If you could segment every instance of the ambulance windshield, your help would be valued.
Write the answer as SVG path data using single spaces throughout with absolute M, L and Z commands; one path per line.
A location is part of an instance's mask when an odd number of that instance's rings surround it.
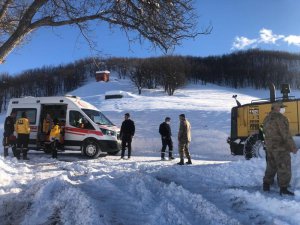
M 87 116 L 94 122 L 97 124 L 102 125 L 115 125 L 112 122 L 99 111 L 87 109 L 82 109 Z

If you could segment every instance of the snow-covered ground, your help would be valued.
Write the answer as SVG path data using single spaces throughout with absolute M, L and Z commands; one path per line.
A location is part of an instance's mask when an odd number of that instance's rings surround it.
M 87 224 L 146 225 L 169 224 L 195 225 L 216 224 L 300 224 L 300 155 L 292 156 L 293 174 L 291 189 L 295 191 L 295 197 L 279 197 L 277 184 L 273 185 L 271 193 L 262 193 L 261 188 L 265 165 L 265 159 L 244 160 L 243 156 L 232 156 L 226 140 L 230 130 L 230 110 L 235 104 L 232 95 L 237 94 L 241 103 L 247 103 L 256 98 L 268 98 L 268 90 L 242 89 L 238 90 L 211 85 L 189 85 L 175 92 L 175 96 L 168 96 L 161 90 L 144 90 L 141 96 L 137 95 L 136 90 L 127 80 L 113 80 L 107 83 L 91 82 L 71 93 L 77 95 L 96 106 L 116 124 L 120 126 L 125 112 L 129 112 L 136 125 L 136 133 L 133 143 L 133 157 L 129 160 L 119 160 L 120 156 L 103 156 L 93 160 L 85 158 L 78 152 L 59 153 L 58 160 L 51 159 L 49 155 L 33 151 L 29 152 L 30 161 L 26 161 L 0 157 L 0 224 L 25 225 L 68 224 L 72 225 Z M 193 164 L 188 166 L 177 166 L 178 159 L 177 148 L 178 114 L 185 113 L 192 126 L 192 141 L 190 149 Z M 170 116 L 176 156 L 176 161 L 160 161 L 160 151 L 161 145 L 158 127 L 166 116 Z M 104 93 L 110 91 L 126 91 L 125 98 L 104 100 Z M 2 135 L 5 115 L 0 115 L 1 133 Z M 300 96 L 299 91 L 292 95 Z M 0 154 L 4 151 L 1 145 Z

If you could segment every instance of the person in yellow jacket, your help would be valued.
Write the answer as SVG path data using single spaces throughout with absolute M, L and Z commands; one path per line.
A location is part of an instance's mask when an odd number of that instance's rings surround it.
M 52 153 L 52 158 L 57 158 L 57 147 L 59 143 L 60 139 L 61 131 L 61 127 L 60 129 L 59 123 L 57 119 L 54 119 L 52 129 L 51 129 L 49 138 L 51 143 Z
M 15 130 L 17 134 L 17 144 L 16 155 L 19 160 L 20 158 L 20 153 L 22 152 L 24 161 L 25 160 L 30 160 L 27 158 L 28 146 L 29 142 L 30 130 L 29 121 L 27 117 L 26 112 L 22 112 L 22 116 L 16 122 L 15 126 Z

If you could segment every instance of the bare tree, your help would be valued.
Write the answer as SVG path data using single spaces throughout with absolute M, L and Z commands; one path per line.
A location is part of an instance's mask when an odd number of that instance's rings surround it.
M 135 68 L 132 69 L 132 71 L 130 71 L 130 79 L 138 89 L 139 96 L 140 94 L 141 96 L 143 85 L 144 87 L 145 79 L 145 74 L 142 66 L 143 64 L 143 60 L 137 60 Z
M 161 60 L 161 71 L 162 83 L 166 92 L 170 95 L 170 96 L 174 94 L 175 90 L 184 85 L 186 81 L 186 76 L 184 63 L 183 58 L 174 56 L 164 56 L 166 57 L 161 57 L 160 62 Z
M 130 42 L 137 39 L 141 41 L 145 39 L 150 41 L 154 47 L 158 47 L 166 51 L 176 45 L 180 44 L 182 39 L 195 37 L 199 34 L 207 34 L 211 32 L 211 25 L 200 32 L 196 31 L 196 24 L 197 18 L 193 4 L 193 0 L 90 0 L 0 0 L 0 62 L 3 62 L 7 56 L 16 46 L 20 45 L 29 34 L 42 27 L 55 27 L 69 25 L 76 25 L 92 46 L 89 36 L 90 29 L 88 21 L 99 21 L 108 23 L 112 27 L 115 25 L 124 30 Z M 136 36 L 132 39 L 131 36 L 131 31 L 135 31 Z

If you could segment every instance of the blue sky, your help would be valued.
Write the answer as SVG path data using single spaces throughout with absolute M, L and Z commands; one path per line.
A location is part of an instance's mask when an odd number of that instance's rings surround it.
M 176 47 L 173 53 L 184 55 L 203 56 L 229 54 L 234 51 L 254 48 L 258 48 L 272 50 L 280 50 L 298 53 L 300 52 L 300 28 L 299 24 L 300 18 L 300 1 L 296 0 L 196 0 L 195 3 L 199 16 L 198 29 L 204 28 L 211 23 L 213 27 L 213 32 L 209 35 L 200 35 L 196 39 L 183 41 L 181 46 Z M 87 43 L 81 36 L 79 32 L 76 28 L 68 27 L 64 27 L 53 29 L 43 29 L 35 31 L 23 46 L 16 49 L 9 55 L 4 64 L 0 65 L 0 72 L 7 72 L 13 75 L 25 70 L 44 66 L 64 64 L 81 58 L 99 55 L 104 56 L 141 57 L 158 56 L 164 54 L 158 49 L 154 50 L 149 47 L 149 43 L 145 42 L 141 44 L 139 42 L 129 45 L 126 36 L 116 28 L 111 31 L 105 24 L 101 24 L 95 32 L 90 34 L 97 43 L 98 52 L 91 51 Z

